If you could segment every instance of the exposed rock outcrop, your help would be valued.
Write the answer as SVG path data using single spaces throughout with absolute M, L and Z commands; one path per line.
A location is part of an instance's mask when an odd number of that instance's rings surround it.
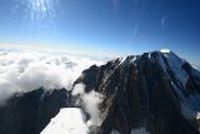
M 0 133 L 3 134 L 39 134 L 45 127 L 50 121 L 50 119 L 57 115 L 57 114 L 60 110 L 60 108 L 68 106 L 70 106 L 70 94 L 67 90 L 63 89 L 50 91 L 46 91 L 42 89 L 39 89 L 34 91 L 20 95 L 18 94 L 15 95 L 7 101 L 6 105 L 0 107 Z

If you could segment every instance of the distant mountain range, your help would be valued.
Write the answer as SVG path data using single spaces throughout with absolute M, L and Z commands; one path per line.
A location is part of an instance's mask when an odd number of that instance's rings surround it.
M 42 89 L 35 90 L 24 94 L 16 94 L 8 100 L 6 104 L 0 107 L 0 133 L 5 134 L 38 134 L 45 128 L 45 134 L 51 134 L 50 127 L 54 127 L 60 121 L 54 122 L 50 119 L 60 114 L 59 110 L 64 108 L 71 107 L 81 109 L 84 122 L 88 129 L 88 133 L 97 134 L 200 134 L 200 72 L 193 68 L 189 63 L 172 52 L 168 50 L 163 50 L 141 54 L 143 55 L 129 56 L 126 58 L 119 58 L 108 62 L 104 65 L 98 66 L 94 65 L 83 71 L 80 77 L 75 81 L 73 86 L 70 91 L 64 89 L 47 91 Z M 63 123 L 58 129 L 63 129 L 67 127 L 67 124 Z M 65 134 L 72 133 L 72 128 L 69 133 L 67 130 Z M 78 129 L 79 126 L 75 126 L 73 129 Z M 65 112 L 67 113 L 71 113 L 73 117 L 73 112 Z M 78 111 L 73 109 L 76 114 Z

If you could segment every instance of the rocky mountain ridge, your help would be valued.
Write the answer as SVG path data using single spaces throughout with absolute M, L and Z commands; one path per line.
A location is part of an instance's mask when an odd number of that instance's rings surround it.
M 108 134 L 114 132 L 118 132 L 124 134 L 134 133 L 134 131 L 140 129 L 145 133 L 156 134 L 195 134 L 199 133 L 199 127 L 200 95 L 199 97 L 200 89 L 200 73 L 196 70 L 186 61 L 178 57 L 177 55 L 170 51 L 154 51 L 156 52 L 145 53 L 139 56 L 130 56 L 125 59 L 119 58 L 109 62 L 105 65 L 99 67 L 95 65 L 84 71 L 79 79 L 74 84 L 81 84 L 85 85 L 85 92 L 89 92 L 94 91 L 103 95 L 104 99 L 99 105 L 101 121 L 101 125 L 96 126 L 100 133 Z

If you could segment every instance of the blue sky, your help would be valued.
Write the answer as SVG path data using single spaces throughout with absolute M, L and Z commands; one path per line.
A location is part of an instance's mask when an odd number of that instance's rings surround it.
M 196 64 L 200 64 L 199 62 L 200 52 L 200 1 L 198 0 L 0 0 L 0 43 L 25 44 L 39 47 L 44 46 L 63 49 L 71 49 L 81 51 L 93 52 L 98 51 L 106 53 L 115 53 L 121 55 L 134 54 L 165 48 L 169 48 L 190 61 Z

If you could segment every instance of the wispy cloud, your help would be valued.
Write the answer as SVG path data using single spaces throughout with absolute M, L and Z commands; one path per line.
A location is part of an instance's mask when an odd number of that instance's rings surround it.
M 120 0 L 111 0 L 113 9 L 116 11 L 119 7 L 119 4 Z
M 32 19 L 42 19 L 50 17 L 55 17 L 55 7 L 57 0 L 28 0 L 29 4 L 28 2 L 28 6 L 31 16 Z
M 132 33 L 133 38 L 136 38 L 138 34 L 139 30 L 139 27 L 137 26 L 135 26 L 133 30 L 133 35 Z
M 167 19 L 168 21 L 168 16 L 164 16 L 166 17 L 162 17 L 161 20 L 161 26 L 163 29 L 166 25 Z

